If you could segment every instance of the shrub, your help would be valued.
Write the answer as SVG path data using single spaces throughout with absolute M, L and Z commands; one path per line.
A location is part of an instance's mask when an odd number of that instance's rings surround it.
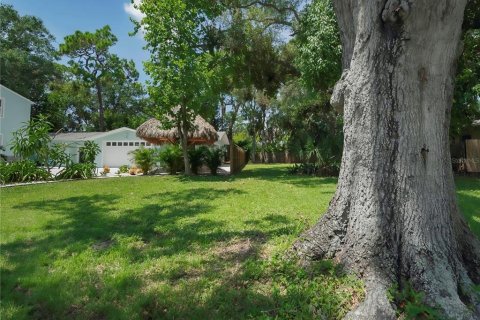
M 128 173 L 129 171 L 129 167 L 127 165 L 123 165 L 119 167 L 118 173 L 120 174 L 124 173 Z
M 165 165 L 171 174 L 176 174 L 176 172 L 180 170 L 183 162 L 182 149 L 177 145 L 167 145 L 165 148 L 161 149 L 158 156 L 160 161 Z
M 50 157 L 49 162 L 51 166 L 56 167 L 68 166 L 70 165 L 72 161 L 69 155 L 65 152 L 67 145 L 65 144 L 58 143 L 54 144 L 50 147 L 49 156 Z
M 11 183 L 29 182 L 33 181 L 46 180 L 50 179 L 51 177 L 50 173 L 46 170 L 42 168 L 36 166 L 35 162 L 28 160 L 23 160 L 10 163 L 0 161 L 0 181 L 2 184 Z
M 221 158 L 223 151 L 222 149 L 218 148 L 208 149 L 208 147 L 205 151 L 205 162 L 206 164 L 209 168 L 212 175 L 216 175 L 218 167 L 221 165 Z
M 21 158 L 22 160 L 31 159 L 38 162 L 43 165 L 48 165 L 49 155 L 49 144 L 51 140 L 51 137 L 49 133 L 53 127 L 51 123 L 47 121 L 46 117 L 41 116 L 34 118 L 26 123 L 19 129 L 13 133 L 13 137 L 11 144 L 12 149 L 15 156 Z
M 85 163 L 94 163 L 95 161 L 96 156 L 101 152 L 100 148 L 95 142 L 91 141 L 85 141 L 84 145 L 83 146 L 79 148 L 80 156 L 80 162 Z
M 58 173 L 56 177 L 58 179 L 89 179 L 94 177 L 95 173 L 96 167 L 95 163 L 73 163 Z
M 188 158 L 189 156 L 191 170 L 193 174 L 198 174 L 198 170 L 201 165 L 203 164 L 206 151 L 209 149 L 203 146 L 202 147 L 196 148 L 192 148 L 188 150 Z
M 140 148 L 130 152 L 133 156 L 133 159 L 136 165 L 140 167 L 144 174 L 149 174 L 147 173 L 151 170 L 155 163 L 155 151 L 152 149 L 147 149 L 143 147 Z
M 32 160 L 39 164 L 47 167 L 47 171 L 50 171 L 50 166 L 57 166 L 68 165 L 71 160 L 65 151 L 66 145 L 62 144 L 57 144 L 51 145 L 52 137 L 49 133 L 53 127 L 51 123 L 43 116 L 39 116 L 24 124 L 25 125 L 13 133 L 13 138 L 10 144 L 15 156 L 23 160 Z

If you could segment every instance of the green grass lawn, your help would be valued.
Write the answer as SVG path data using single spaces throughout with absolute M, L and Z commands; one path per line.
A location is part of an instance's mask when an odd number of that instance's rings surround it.
M 132 177 L 66 182 L 1 189 L 1 257 L 1 319 L 45 319 L 56 318 L 103 319 L 219 319 L 320 318 L 324 316 L 330 319 L 340 318 L 363 297 L 362 284 L 327 261 L 314 264 L 304 270 L 282 256 L 301 232 L 316 221 L 326 209 L 335 189 L 336 179 L 290 176 L 282 165 L 251 165 L 236 177 Z M 457 182 L 459 202 L 473 230 L 480 235 L 480 179 L 460 178 Z

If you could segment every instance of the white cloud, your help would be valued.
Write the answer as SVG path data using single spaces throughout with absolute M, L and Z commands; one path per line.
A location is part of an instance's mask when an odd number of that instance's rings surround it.
M 136 20 L 139 21 L 145 16 L 141 11 L 134 7 L 136 6 L 138 7 L 141 1 L 142 0 L 134 0 L 133 3 L 124 3 L 124 11 L 131 16 Z

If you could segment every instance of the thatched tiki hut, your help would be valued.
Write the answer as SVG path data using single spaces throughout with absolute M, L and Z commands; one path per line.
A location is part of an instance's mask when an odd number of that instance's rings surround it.
M 138 127 L 136 132 L 137 136 L 153 144 L 161 145 L 167 143 L 177 143 L 180 138 L 177 127 L 173 127 L 167 130 L 162 129 L 162 124 L 158 119 L 151 118 Z M 192 145 L 201 144 L 212 144 L 217 141 L 217 132 L 212 125 L 205 121 L 202 117 L 197 115 L 194 122 L 194 126 L 188 133 L 188 144 Z

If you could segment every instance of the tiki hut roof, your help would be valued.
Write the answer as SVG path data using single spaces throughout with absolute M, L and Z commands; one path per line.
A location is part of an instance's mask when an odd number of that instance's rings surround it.
M 177 142 L 180 138 L 176 127 L 166 130 L 162 129 L 162 124 L 158 119 L 151 118 L 138 127 L 136 133 L 137 136 L 151 143 L 156 144 L 173 143 Z M 188 140 L 188 144 L 212 144 L 218 140 L 217 133 L 213 126 L 206 122 L 202 117 L 197 115 L 194 122 L 194 130 L 189 131 Z

